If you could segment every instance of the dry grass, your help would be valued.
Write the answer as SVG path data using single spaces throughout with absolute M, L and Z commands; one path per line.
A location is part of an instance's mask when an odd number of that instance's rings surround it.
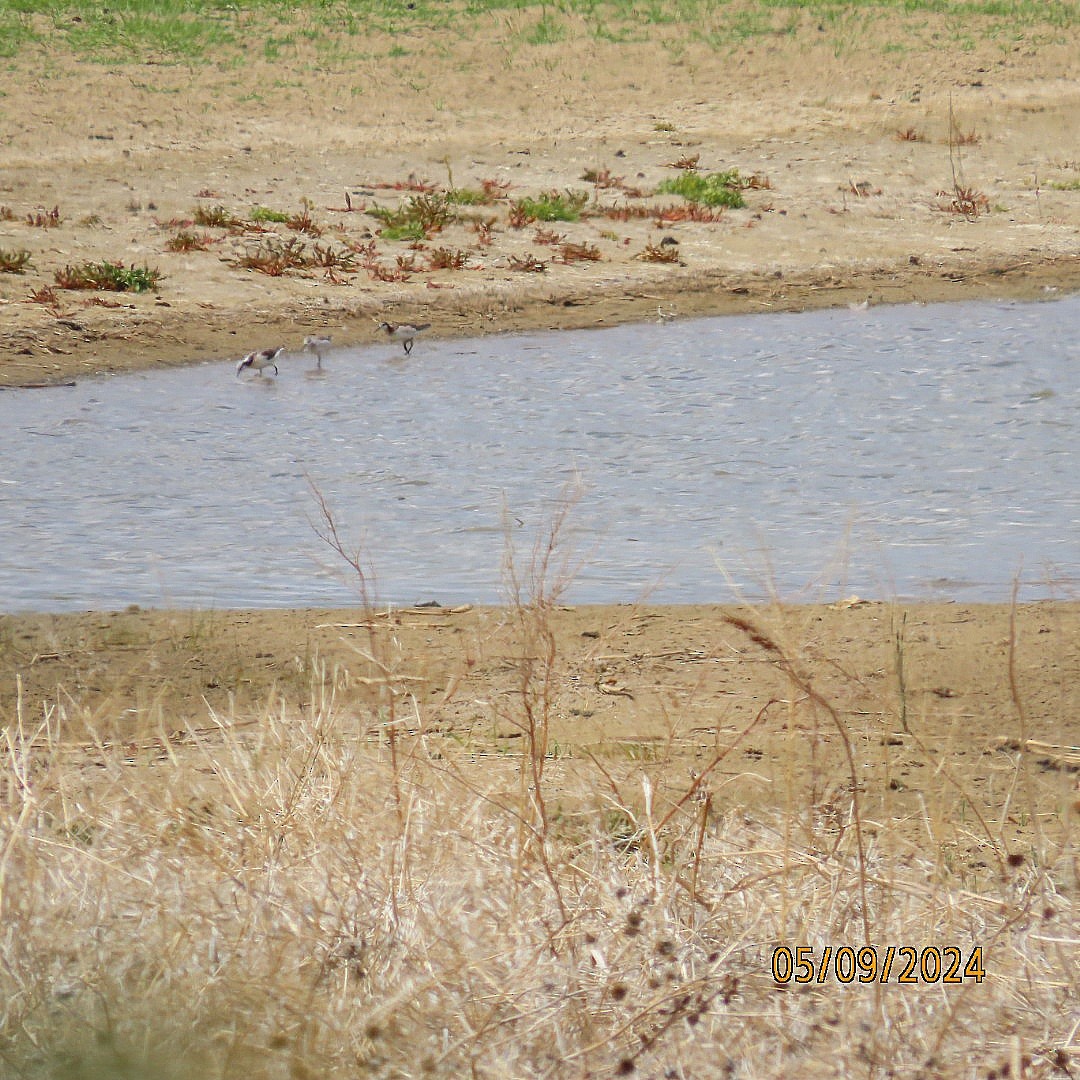
M 664 246 L 649 242 L 643 250 L 634 257 L 644 261 L 658 263 L 678 263 L 680 259 L 678 248 L 674 246 Z
M 976 888 L 950 865 L 950 848 L 972 826 L 927 819 L 925 844 L 897 843 L 885 827 L 858 841 L 859 810 L 846 791 L 791 790 L 775 812 L 751 814 L 723 798 L 729 755 L 751 729 L 720 745 L 690 774 L 673 761 L 633 762 L 612 745 L 581 758 L 565 756 L 548 736 L 548 686 L 559 670 L 540 597 L 509 609 L 520 629 L 519 685 L 511 701 L 477 703 L 520 732 L 511 752 L 494 742 L 461 744 L 442 732 L 439 710 L 413 697 L 409 658 L 388 650 L 356 659 L 377 692 L 370 711 L 357 715 L 336 706 L 335 693 L 352 674 L 311 663 L 311 705 L 295 715 L 270 707 L 258 717 L 209 714 L 196 724 L 165 718 L 159 736 L 137 744 L 66 744 L 62 710 L 43 718 L 14 717 L 4 731 L 0 810 L 0 996 L 4 1075 L 96 1077 L 509 1076 L 832 1076 L 843 1065 L 867 1075 L 979 1076 L 1025 1060 L 1016 1076 L 1052 1076 L 1052 1060 L 1075 1060 L 1075 853 L 1057 832 L 983 877 Z M 984 982 L 898 984 L 899 963 L 888 983 L 776 985 L 770 967 L 776 946 L 809 946 L 816 964 L 827 947 L 888 947 L 983 949 Z M 800 704 L 775 704 L 752 722 L 808 719 L 820 706 L 805 697 Z
M 204 233 L 197 233 L 190 230 L 181 229 L 168 240 L 165 246 L 167 251 L 182 253 L 196 251 L 207 251 L 215 242 L 214 238 Z
M 729 617 L 731 630 L 784 674 L 789 690 L 734 731 L 721 716 L 694 756 L 685 754 L 694 688 L 666 698 L 669 734 L 644 761 L 616 740 L 571 752 L 552 738 L 554 687 L 565 676 L 550 619 L 574 570 L 558 549 L 568 507 L 534 546 L 525 573 L 511 551 L 506 562 L 514 690 L 492 699 L 467 699 L 468 665 L 435 696 L 421 692 L 420 660 L 377 631 L 370 570 L 343 542 L 319 493 L 322 538 L 354 570 L 369 617 L 353 663 L 330 668 L 308 657 L 309 703 L 296 711 L 272 700 L 258 715 L 159 716 L 157 734 L 135 742 L 109 741 L 106 716 L 73 718 L 60 703 L 38 716 L 6 716 L 0 750 L 0 1072 L 17 1077 L 233 1078 L 370 1077 L 1027 1076 L 1057 1076 L 1077 1060 L 1078 932 L 1076 853 L 1065 786 L 1052 813 L 1037 812 L 1027 767 L 1025 712 L 1014 678 L 1019 738 L 1015 778 L 998 822 L 957 808 L 972 805 L 946 759 L 927 760 L 926 799 L 926 809 L 917 841 L 888 821 L 886 792 L 864 790 L 890 753 L 926 753 L 908 721 L 903 626 L 897 630 L 892 713 L 857 718 L 818 692 L 807 655 L 768 626 L 768 611 Z M 829 947 L 935 949 L 981 950 L 985 978 L 901 984 L 899 962 L 887 981 L 840 983 L 833 968 L 805 986 L 773 979 L 774 949 L 808 947 L 816 967 Z M 744 753 L 765 725 L 781 725 L 795 744 L 829 730 L 811 774 L 795 772 L 772 798 L 751 808 L 731 800 L 732 783 L 748 776 Z M 463 707 L 513 737 L 461 736 L 452 723 Z M 343 707 L 338 695 L 360 682 L 371 692 L 366 706 Z M 1022 846 L 1005 847 L 1004 822 L 1027 819 Z M 64 736 L 76 719 L 101 735 L 76 745 Z M 981 871 L 955 858 L 974 844 L 983 854 Z M 908 736 L 897 752 L 890 731 Z

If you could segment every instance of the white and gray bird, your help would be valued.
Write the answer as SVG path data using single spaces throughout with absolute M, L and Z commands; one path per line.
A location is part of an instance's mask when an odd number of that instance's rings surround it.
M 415 339 L 419 335 L 430 328 L 431 323 L 419 324 L 395 324 L 383 321 L 378 327 L 392 340 L 401 342 L 406 354 L 410 354 Z
M 245 368 L 253 368 L 260 376 L 265 368 L 272 367 L 276 376 L 278 372 L 276 359 L 284 350 L 283 346 L 254 351 L 248 354 L 237 363 L 236 373 L 238 378 Z
M 329 348 L 332 340 L 330 335 L 310 335 L 305 337 L 303 344 L 304 350 L 315 354 L 317 358 L 317 367 L 321 369 L 322 363 L 322 353 Z

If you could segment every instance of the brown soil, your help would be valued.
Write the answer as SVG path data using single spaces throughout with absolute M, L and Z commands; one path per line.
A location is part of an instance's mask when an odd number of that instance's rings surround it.
M 238 355 L 271 343 L 296 349 L 308 332 L 331 332 L 337 345 L 371 341 L 379 319 L 432 321 L 435 335 L 476 334 L 532 327 L 579 327 L 656 317 L 658 306 L 681 315 L 987 296 L 1041 296 L 1080 285 L 1076 137 L 1080 95 L 1074 44 L 1048 33 L 1006 42 L 987 22 L 961 28 L 939 16 L 882 15 L 851 32 L 805 19 L 796 30 L 713 49 L 676 28 L 653 26 L 649 42 L 609 43 L 566 18 L 564 40 L 548 45 L 526 44 L 534 11 L 479 18 L 466 39 L 432 30 L 365 40 L 365 58 L 328 67 L 300 33 L 272 64 L 256 51 L 244 64 L 92 63 L 46 49 L 27 49 L 9 64 L 2 99 L 5 121 L 0 247 L 33 255 L 25 274 L 0 273 L 0 387 Z M 768 181 L 717 223 L 626 221 L 595 215 L 551 228 L 573 242 L 597 247 L 601 261 L 561 264 L 530 227 L 510 228 L 506 200 L 474 212 L 495 219 L 490 246 L 466 225 L 452 225 L 426 245 L 469 252 L 468 269 L 413 273 L 407 282 L 375 281 L 365 269 L 330 282 L 321 271 L 269 276 L 232 264 L 259 239 L 210 228 L 211 250 L 170 254 L 165 244 L 196 206 L 222 205 L 244 217 L 256 204 L 293 213 L 309 198 L 326 245 L 365 244 L 379 224 L 364 212 L 345 212 L 347 191 L 354 207 L 396 204 L 409 177 L 465 187 L 496 180 L 512 199 L 552 189 L 589 190 L 603 206 L 678 204 L 676 196 L 633 197 L 624 188 L 652 191 L 686 157 L 697 157 L 702 172 L 733 168 Z M 56 290 L 53 304 L 30 300 L 67 265 L 104 259 L 157 268 L 164 276 L 156 293 L 90 293 Z M 678 263 L 650 263 L 635 257 L 667 235 L 678 241 Z M 405 243 L 375 242 L 386 268 L 410 253 Z M 514 271 L 508 260 L 530 254 L 548 265 L 542 274 Z M 624 187 L 594 188 L 582 175 L 606 168 Z M 973 196 L 977 215 L 967 217 L 952 206 L 958 188 Z M 53 229 L 28 223 L 56 206 L 61 222 Z

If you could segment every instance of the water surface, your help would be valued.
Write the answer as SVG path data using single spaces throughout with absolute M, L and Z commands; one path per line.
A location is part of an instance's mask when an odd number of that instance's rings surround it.
M 63 610 L 141 605 L 210 607 L 348 604 L 357 598 L 354 576 L 318 537 L 317 488 L 333 512 L 342 538 L 376 571 L 378 597 L 389 603 L 505 600 L 503 563 L 509 537 L 526 577 L 530 552 L 568 491 L 581 486 L 562 540 L 578 564 L 569 601 L 723 601 L 777 591 L 787 599 L 834 599 L 841 595 L 1005 600 L 1019 574 L 1024 596 L 1075 595 L 1080 562 L 1078 380 L 1080 296 L 1039 304 L 978 303 L 685 320 L 581 332 L 551 332 L 443 342 L 421 338 L 410 357 L 386 343 L 328 353 L 320 375 L 306 355 L 282 359 L 280 376 L 236 378 L 232 361 L 85 381 L 72 388 L 0 393 L 0 610 Z

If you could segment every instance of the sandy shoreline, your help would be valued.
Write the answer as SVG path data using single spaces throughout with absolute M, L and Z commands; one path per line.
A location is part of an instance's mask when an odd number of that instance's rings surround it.
M 833 272 L 741 277 L 720 274 L 645 283 L 631 279 L 585 290 L 559 293 L 522 289 L 501 296 L 497 313 L 481 314 L 457 300 L 407 301 L 392 311 L 401 320 L 432 322 L 429 338 L 461 337 L 535 330 L 574 330 L 656 320 L 659 311 L 678 310 L 678 318 L 800 311 L 865 303 L 929 303 L 986 300 L 1044 301 L 1080 290 L 1079 258 L 1039 263 L 964 264 L 930 274 L 903 267 L 837 275 Z M 119 326 L 90 328 L 76 319 L 61 316 L 52 326 L 8 333 L 9 354 L 0 370 L 0 389 L 53 385 L 85 377 L 236 358 L 244 343 L 279 340 L 296 350 L 311 319 L 307 311 L 284 309 L 265 316 L 246 316 L 240 312 L 204 316 L 193 325 L 186 314 L 142 313 Z M 323 314 L 319 324 L 333 323 L 335 348 L 377 343 L 374 326 L 385 307 L 350 307 Z
M 0 273 L 0 387 L 239 356 L 270 344 L 296 349 L 309 332 L 331 333 L 339 346 L 373 342 L 378 321 L 432 321 L 434 335 L 457 336 L 542 328 L 574 328 L 653 319 L 660 307 L 681 317 L 850 304 L 1051 296 L 1080 289 L 1080 166 L 1073 152 L 1080 91 L 1073 50 L 1056 36 L 1004 50 L 991 32 L 950 50 L 948 23 L 879 12 L 850 41 L 815 23 L 728 47 L 710 48 L 685 25 L 653 26 L 649 42 L 604 40 L 570 15 L 556 45 L 532 44 L 527 14 L 481 17 L 460 38 L 422 25 L 402 36 L 372 30 L 359 57 L 331 62 L 302 34 L 275 58 L 185 66 L 132 59 L 102 63 L 40 46 L 13 57 L 1 104 L 10 122 L 0 180 L 0 249 L 30 257 L 22 273 Z M 419 242 L 386 239 L 372 213 L 457 189 L 479 192 L 485 184 L 492 199 L 464 206 Z M 689 161 L 704 175 L 733 169 L 747 182 L 744 208 L 718 210 L 711 221 L 678 217 L 690 204 L 659 190 Z M 103 260 L 160 272 L 157 288 L 141 293 L 80 291 L 56 287 L 64 268 Z M 253 253 L 291 243 L 354 259 L 336 271 L 310 265 L 269 276 L 238 264 Z M 577 193 L 588 198 L 581 221 L 514 221 L 514 203 L 546 192 Z M 306 207 L 311 231 L 251 218 L 258 208 L 294 216 Z M 217 207 L 236 220 L 232 228 L 196 225 L 194 217 Z M 172 251 L 169 244 L 182 232 L 195 234 L 206 250 Z M 438 257 L 458 259 L 458 268 L 434 268 Z M 650 251 L 674 258 L 669 264 L 645 260 Z
M 793 741 L 788 712 L 827 703 L 866 757 L 864 780 L 875 801 L 863 809 L 918 839 L 929 793 L 945 801 L 929 810 L 948 814 L 949 788 L 924 770 L 937 754 L 982 813 L 994 817 L 1021 745 L 1030 757 L 1048 820 L 1056 817 L 1080 777 L 1080 603 L 1055 601 L 1008 606 L 948 603 L 894 604 L 849 601 L 830 605 L 736 607 L 723 605 L 409 608 L 381 611 L 338 609 L 89 612 L 65 615 L 0 615 L 0 715 L 22 717 L 22 731 L 40 723 L 50 742 L 92 752 L 94 746 L 184 747 L 198 731 L 241 728 L 268 714 L 301 719 L 328 707 L 347 716 L 379 715 L 391 694 L 401 711 L 401 732 L 461 747 L 499 745 L 512 752 L 521 736 L 516 717 L 530 673 L 544 664 L 546 732 L 565 758 L 619 750 L 646 760 L 662 749 L 667 771 L 692 766 L 712 742 L 735 739 L 750 724 L 754 734 L 732 762 L 725 797 L 772 813 L 783 799 L 782 773 L 842 786 L 848 768 L 824 711 L 813 724 L 813 739 Z M 1004 835 L 1023 840 L 1025 824 L 1004 823 Z
M 738 624 L 745 618 L 766 630 L 798 663 L 809 663 L 821 690 L 857 709 L 894 709 L 899 689 L 896 670 L 898 641 L 909 652 L 906 692 L 923 728 L 942 731 L 962 718 L 970 737 L 987 741 L 1016 734 L 1016 689 L 1028 703 L 1028 736 L 1062 743 L 1080 705 L 1080 604 L 1061 600 L 1011 605 L 937 602 L 897 604 L 851 600 L 829 605 L 581 605 L 522 610 L 507 607 L 167 611 L 134 607 L 118 612 L 0 615 L 0 710 L 9 715 L 20 699 L 24 715 L 39 716 L 60 704 L 78 736 L 89 718 L 102 738 L 127 738 L 204 715 L 207 708 L 241 714 L 281 701 L 288 710 L 306 708 L 321 681 L 334 682 L 336 670 L 349 671 L 337 689 L 339 705 L 360 708 L 376 693 L 363 677 L 373 674 L 373 655 L 420 685 L 424 702 L 440 704 L 444 722 L 463 718 L 457 706 L 512 695 L 518 669 L 508 658 L 521 655 L 523 619 L 541 615 L 553 634 L 561 679 L 554 696 L 559 738 L 572 742 L 633 731 L 653 738 L 664 725 L 664 710 L 650 706 L 678 686 L 703 699 L 724 699 L 734 721 L 747 718 L 783 686 L 777 657 L 770 660 Z M 1014 648 L 1018 689 L 1009 684 L 1009 648 Z M 587 703 L 597 714 L 591 723 L 580 710 Z

